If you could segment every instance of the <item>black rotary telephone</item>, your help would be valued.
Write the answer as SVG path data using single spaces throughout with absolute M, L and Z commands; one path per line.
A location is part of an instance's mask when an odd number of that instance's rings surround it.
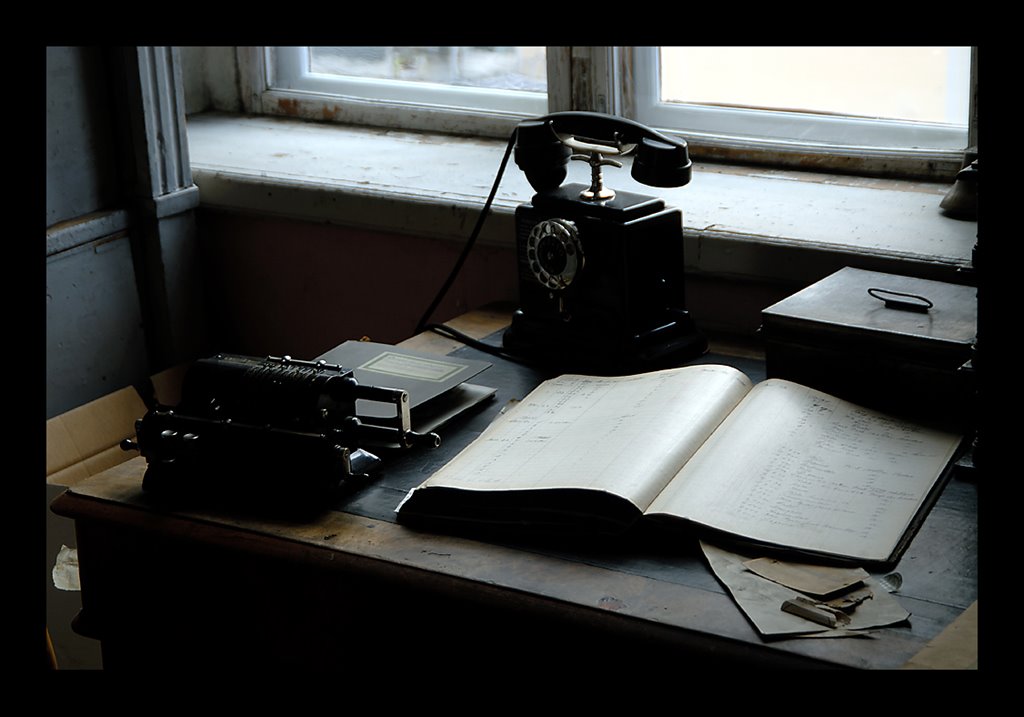
M 631 177 L 643 184 L 656 187 L 680 187 L 691 181 L 691 165 L 685 140 L 673 139 L 633 121 L 597 113 L 563 111 L 520 123 L 516 130 L 514 158 L 536 192 L 530 203 L 517 207 L 516 220 L 520 306 L 503 338 L 505 351 L 580 372 L 628 373 L 681 363 L 707 351 L 707 341 L 697 330 L 685 307 L 682 213 L 654 197 L 609 189 L 603 183 L 603 167 L 622 167 L 617 158 L 633 155 Z M 591 169 L 591 185 L 563 184 L 569 160 L 587 161 Z

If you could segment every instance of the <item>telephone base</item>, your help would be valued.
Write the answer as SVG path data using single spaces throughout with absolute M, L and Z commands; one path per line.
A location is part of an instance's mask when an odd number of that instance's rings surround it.
M 663 321 L 650 323 L 651 328 L 640 331 L 616 331 L 606 327 L 578 326 L 533 320 L 519 309 L 513 316 L 512 323 L 503 335 L 503 347 L 510 353 L 543 367 L 565 372 L 610 375 L 623 375 L 679 366 L 706 353 L 708 349 L 707 339 L 697 329 L 686 310 L 668 311 Z

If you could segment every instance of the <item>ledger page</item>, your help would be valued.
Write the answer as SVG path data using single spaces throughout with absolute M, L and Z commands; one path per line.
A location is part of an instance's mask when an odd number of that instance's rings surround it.
M 437 486 L 476 490 L 523 490 L 557 488 L 599 489 L 624 497 L 643 509 L 733 409 L 751 387 L 751 381 L 739 371 L 727 366 L 701 365 L 621 377 L 605 377 L 566 375 L 547 381 L 484 431 L 477 439 L 416 490 Z
M 956 450 L 961 437 L 860 407 L 797 384 L 773 379 L 758 384 L 652 505 L 648 513 L 665 513 L 755 540 L 791 547 L 876 561 L 887 560 Z

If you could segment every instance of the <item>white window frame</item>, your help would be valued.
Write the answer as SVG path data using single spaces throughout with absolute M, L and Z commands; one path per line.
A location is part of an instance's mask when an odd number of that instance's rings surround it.
M 893 143 L 892 132 L 898 123 L 852 121 L 839 118 L 725 108 L 686 106 L 667 108 L 657 101 L 657 47 L 548 47 L 548 103 L 525 104 L 512 93 L 512 102 L 500 101 L 494 109 L 466 107 L 473 95 L 493 98 L 494 92 L 433 87 L 437 101 L 424 104 L 422 83 L 345 80 L 306 72 L 300 48 L 238 48 L 247 112 L 409 130 L 433 131 L 506 138 L 520 120 L 548 112 L 573 109 L 615 113 L 687 139 L 694 159 L 746 162 L 784 167 L 943 179 L 951 178 L 962 167 L 965 149 L 976 145 L 976 113 L 973 97 L 977 71 L 972 60 L 971 123 L 967 144 L 948 141 L 946 129 L 917 122 L 916 133 Z M 814 127 L 811 141 L 786 140 L 784 130 L 795 122 Z M 841 134 L 852 128 L 868 132 L 867 139 L 852 143 Z M 746 122 L 754 114 L 763 129 L 754 134 L 736 121 Z
M 625 96 L 630 118 L 666 132 L 684 137 L 695 154 L 710 158 L 730 158 L 786 166 L 835 167 L 887 174 L 923 176 L 951 176 L 962 167 L 965 150 L 973 144 L 974 122 L 972 98 L 967 98 L 971 116 L 967 132 L 936 123 L 860 119 L 847 117 L 660 102 L 658 47 L 631 47 L 618 49 L 619 91 Z M 974 64 L 972 59 L 971 94 L 974 90 Z M 628 84 L 620 80 L 628 76 Z
M 522 116 L 535 116 L 547 112 L 547 97 L 534 92 L 455 86 L 429 82 L 416 82 L 391 79 L 377 79 L 316 73 L 309 70 L 309 49 L 302 47 L 275 47 L 277 74 L 275 84 L 278 88 L 357 98 L 366 98 L 406 105 L 424 105 L 444 107 L 463 111 L 482 107 L 494 113 Z
M 247 111 L 258 113 L 414 130 L 475 134 L 482 136 L 507 136 L 519 121 L 551 111 L 551 87 L 548 98 L 527 92 L 455 87 L 441 84 L 339 77 L 309 72 L 305 47 L 264 47 L 260 48 L 240 48 L 239 58 L 243 77 L 249 80 L 245 95 Z M 548 74 L 555 77 L 561 60 L 558 53 L 548 53 Z

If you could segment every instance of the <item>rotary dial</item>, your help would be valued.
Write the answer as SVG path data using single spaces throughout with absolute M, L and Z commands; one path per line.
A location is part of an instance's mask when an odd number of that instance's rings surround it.
M 527 258 L 532 272 L 540 283 L 552 290 L 563 290 L 571 284 L 582 265 L 584 259 L 577 229 L 574 223 L 563 219 L 554 218 L 542 221 L 533 227 L 527 239 Z

